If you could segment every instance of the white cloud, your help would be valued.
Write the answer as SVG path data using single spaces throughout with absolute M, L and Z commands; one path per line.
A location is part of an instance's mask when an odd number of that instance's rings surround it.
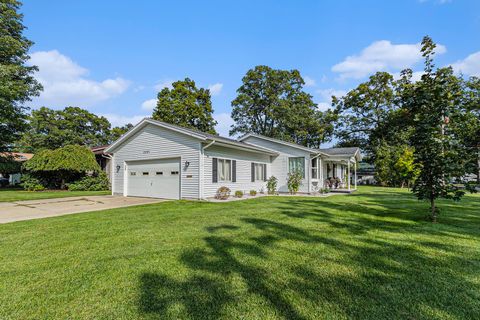
M 118 126 L 122 126 L 129 123 L 135 125 L 140 122 L 143 118 L 148 117 L 150 116 L 146 115 L 141 115 L 127 116 L 115 114 L 102 114 L 100 115 L 105 117 L 109 120 L 112 125 L 112 127 Z
M 478 51 L 472 54 L 471 54 L 464 59 L 456 62 L 452 64 L 453 69 L 457 72 L 462 73 L 469 76 L 480 76 L 480 51 Z
M 221 83 L 215 83 L 217 84 L 209 85 L 208 88 L 212 96 L 214 96 L 219 95 L 223 87 L 223 84 Z
M 317 105 L 319 109 L 319 110 L 324 111 L 331 108 L 332 98 L 332 96 L 337 96 L 335 97 L 340 98 L 345 95 L 346 95 L 347 91 L 345 90 L 329 88 L 327 89 L 321 89 L 316 91 L 319 95 L 322 101 L 322 102 L 318 103 Z
M 150 99 L 145 101 L 141 104 L 141 108 L 144 110 L 152 111 L 155 107 L 157 104 L 157 99 Z
M 39 67 L 39 71 L 35 75 L 38 81 L 43 85 L 44 89 L 40 96 L 34 99 L 33 104 L 38 105 L 46 105 L 52 107 L 62 107 L 70 105 L 86 107 L 122 94 L 130 85 L 129 81 L 119 77 L 112 79 L 108 79 L 101 81 L 92 80 L 87 78 L 89 72 L 87 69 L 80 66 L 68 57 L 59 53 L 56 49 L 51 51 L 40 51 L 32 53 L 29 63 Z
M 345 60 L 333 66 L 332 71 L 340 74 L 340 79 L 346 79 L 351 78 L 358 79 L 372 74 L 378 71 L 397 71 L 409 67 L 411 67 L 422 59 L 421 51 L 421 43 L 413 44 L 392 44 L 390 41 L 382 40 L 373 43 L 361 51 L 359 55 L 348 56 Z M 435 50 L 437 54 L 441 54 L 446 52 L 446 47 L 438 44 Z
M 156 91 L 160 91 L 165 88 L 173 89 L 172 85 L 174 81 L 169 79 L 168 80 L 164 80 L 158 83 L 154 86 L 154 88 Z
M 325 111 L 329 109 L 331 109 L 331 103 L 323 102 L 321 102 L 317 104 L 317 108 L 321 111 Z
M 305 86 L 308 87 L 312 87 L 316 86 L 316 82 L 315 79 L 312 78 L 308 76 L 304 76 L 303 78 L 305 82 Z
M 229 113 L 220 113 L 212 115 L 217 122 L 215 129 L 221 136 L 228 137 L 229 137 L 229 131 L 234 123 L 233 119 L 231 118 Z

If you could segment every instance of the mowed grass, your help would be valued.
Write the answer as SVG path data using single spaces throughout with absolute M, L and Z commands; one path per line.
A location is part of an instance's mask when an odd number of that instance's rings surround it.
M 416 200 L 405 190 L 366 187 L 352 195 L 339 195 L 326 198 L 288 197 L 268 197 L 239 202 L 213 203 L 178 201 L 0 225 L 0 319 L 369 319 L 480 319 L 480 196 L 468 195 L 459 203 L 440 201 L 441 215 L 437 225 L 426 221 L 427 204 Z
M 56 190 L 38 191 L 40 192 L 27 191 L 17 188 L 0 188 L 0 202 L 7 202 L 27 200 L 33 200 L 46 199 L 57 198 L 72 197 L 81 196 L 104 195 L 111 194 L 111 191 L 70 191 Z

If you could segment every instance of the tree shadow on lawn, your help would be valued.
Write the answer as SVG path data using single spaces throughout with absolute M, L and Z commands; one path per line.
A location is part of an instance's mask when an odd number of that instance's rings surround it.
M 322 317 L 373 318 L 431 318 L 439 315 L 462 318 L 474 318 L 479 310 L 478 284 L 472 283 L 473 269 L 461 270 L 466 263 L 463 257 L 454 256 L 437 258 L 423 254 L 410 243 L 394 243 L 357 235 L 357 242 L 344 242 L 292 224 L 257 218 L 245 217 L 238 220 L 239 225 L 228 225 L 227 229 L 233 232 L 240 231 L 244 228 L 252 229 L 250 238 L 244 233 L 236 237 L 214 234 L 220 229 L 225 229 L 222 225 L 207 227 L 210 234 L 204 238 L 204 244 L 196 248 L 185 249 L 181 254 L 179 260 L 193 275 L 186 280 L 176 280 L 160 273 L 146 273 L 141 276 L 139 308 L 142 313 L 168 318 L 174 317 L 172 309 L 178 308 L 186 310 L 181 317 L 195 319 L 212 319 L 233 316 L 224 310 L 244 310 L 249 307 L 244 295 L 259 297 L 268 307 L 269 313 L 285 319 L 314 319 L 324 310 L 334 310 L 334 314 L 324 313 Z M 231 276 L 241 277 L 247 292 L 237 296 L 238 288 L 231 283 Z M 279 279 L 278 258 L 285 258 L 283 269 L 289 271 L 286 279 Z M 456 248 L 445 245 L 442 249 L 452 251 Z M 343 226 L 332 225 L 333 230 L 342 230 Z
M 433 224 L 426 219 L 424 203 L 415 199 L 409 193 L 397 193 L 399 199 L 393 199 L 389 193 L 380 192 L 376 194 L 347 195 L 345 201 L 332 202 L 315 199 L 297 199 L 281 203 L 279 212 L 283 215 L 298 219 L 309 219 L 314 221 L 327 223 L 333 227 L 347 230 L 353 234 L 362 234 L 374 229 L 390 232 L 401 232 L 409 228 L 418 228 L 419 224 L 424 224 L 419 231 L 434 235 L 450 235 L 455 234 L 459 237 L 471 236 L 480 237 L 479 229 L 471 226 L 480 225 L 480 197 L 469 197 L 459 203 L 441 201 L 440 206 L 442 213 L 439 224 Z M 352 197 L 357 197 L 359 201 L 351 201 Z

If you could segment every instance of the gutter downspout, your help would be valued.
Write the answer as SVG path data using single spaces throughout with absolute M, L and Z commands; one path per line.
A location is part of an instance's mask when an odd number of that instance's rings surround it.
M 204 151 L 211 146 L 217 141 L 215 140 L 213 140 L 205 146 L 203 147 L 201 147 L 200 154 L 200 165 L 199 188 L 199 197 L 200 199 L 204 199 L 204 153 L 205 155 Z

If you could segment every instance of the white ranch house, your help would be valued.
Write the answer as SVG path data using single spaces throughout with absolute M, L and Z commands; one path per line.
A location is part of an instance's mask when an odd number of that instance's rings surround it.
M 356 163 L 362 159 L 358 148 L 344 148 L 314 149 L 283 141 L 253 134 L 248 134 L 236 140 L 197 131 L 146 118 L 139 123 L 105 150 L 112 157 L 111 172 L 112 193 L 117 195 L 149 197 L 173 199 L 204 199 L 214 197 L 219 187 L 226 186 L 234 192 L 238 190 L 249 193 L 249 190 L 266 191 L 266 180 L 273 175 L 278 179 L 278 192 L 287 192 L 287 174 L 294 170 L 299 170 L 304 176 L 299 192 L 304 193 L 315 193 L 328 184 L 328 178 L 337 178 L 336 189 L 347 192 L 356 190 Z

